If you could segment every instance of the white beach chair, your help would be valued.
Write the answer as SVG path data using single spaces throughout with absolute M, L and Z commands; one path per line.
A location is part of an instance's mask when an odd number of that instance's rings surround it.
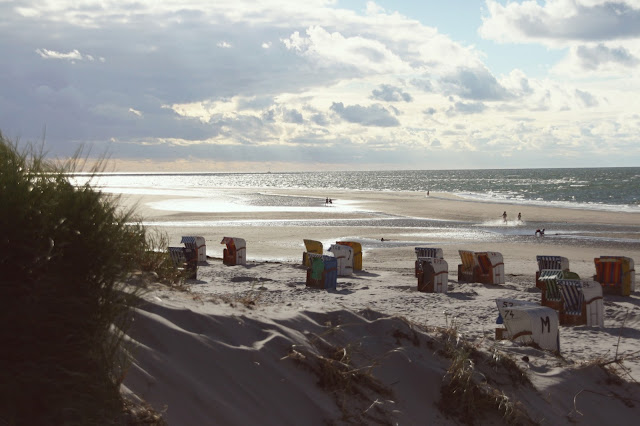
M 349 246 L 345 245 L 337 244 L 332 244 L 327 251 L 331 252 L 337 260 L 337 276 L 347 276 L 352 275 L 353 271 L 353 248 Z
M 446 293 L 448 286 L 448 264 L 444 259 L 428 257 L 422 259 L 421 271 L 418 277 L 418 291 L 425 292 Z

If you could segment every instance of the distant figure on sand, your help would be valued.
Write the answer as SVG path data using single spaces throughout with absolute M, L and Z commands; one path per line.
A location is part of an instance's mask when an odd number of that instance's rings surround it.
M 517 221 L 521 221 L 521 214 L 519 211 L 518 215 L 517 219 L 519 220 Z
M 538 236 L 538 235 L 540 236 L 544 236 L 545 230 L 545 228 L 541 229 L 543 230 L 538 229 L 536 230 L 535 235 Z
M 428 189 L 427 194 L 428 197 L 430 193 Z
M 507 223 L 507 214 L 505 210 L 502 215 L 502 216 L 504 223 Z

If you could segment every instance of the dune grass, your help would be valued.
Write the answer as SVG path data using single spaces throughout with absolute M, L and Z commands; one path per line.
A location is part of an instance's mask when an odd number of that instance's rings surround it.
M 133 216 L 133 211 L 120 211 L 115 199 L 104 196 L 88 183 L 78 187 L 69 183 L 69 176 L 78 166 L 77 158 L 61 165 L 46 161 L 43 154 L 32 147 L 21 149 L 0 134 L 0 336 L 3 348 L 0 358 L 0 424 L 120 424 L 123 404 L 119 389 L 128 365 L 121 349 L 123 336 L 131 321 L 131 309 L 136 303 L 138 290 L 125 287 L 124 282 L 131 271 L 142 266 L 149 245 L 144 228 Z M 100 162 L 91 171 L 99 171 Z

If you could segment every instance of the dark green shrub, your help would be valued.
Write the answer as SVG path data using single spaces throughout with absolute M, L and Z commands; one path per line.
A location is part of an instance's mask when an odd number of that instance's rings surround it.
M 15 144 L 6 140 L 0 133 L 0 339 L 3 348 L 0 355 L 0 424 L 107 424 L 117 422 L 122 405 L 119 389 L 126 365 L 121 348 L 122 336 L 130 320 L 130 309 L 137 297 L 122 284 L 131 270 L 137 266 L 141 247 L 145 247 L 145 229 L 139 224 L 132 224 L 131 212 L 120 212 L 115 200 L 103 196 L 88 184 L 78 188 L 69 183 L 67 173 L 74 171 L 74 162 L 59 166 L 44 160 L 42 154 L 29 149 L 21 151 Z

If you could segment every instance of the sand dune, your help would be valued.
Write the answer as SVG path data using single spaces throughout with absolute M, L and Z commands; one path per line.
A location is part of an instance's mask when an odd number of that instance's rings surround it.
M 569 257 L 572 270 L 587 278 L 594 273 L 593 258 L 605 254 L 625 255 L 640 260 L 640 247 L 633 227 L 638 225 L 636 214 L 567 211 L 560 209 L 521 210 L 525 218 L 538 214 L 553 224 L 590 222 L 594 230 L 621 225 L 625 243 L 581 244 L 557 238 L 471 236 L 458 231 L 489 220 L 508 207 L 440 198 L 426 200 L 422 194 L 335 194 L 336 204 L 348 198 L 359 209 L 319 215 L 313 212 L 187 213 L 153 210 L 145 204 L 150 198 L 127 198 L 127 202 L 139 201 L 142 214 L 167 232 L 175 246 L 183 235 L 203 235 L 207 241 L 208 264 L 200 267 L 197 280 L 189 281 L 187 293 L 152 284 L 130 333 L 135 359 L 124 385 L 164 413 L 169 424 L 191 425 L 210 424 L 455 424 L 474 418 L 477 424 L 501 423 L 510 420 L 548 424 L 635 424 L 640 413 L 640 362 L 637 350 L 640 336 L 640 299 L 637 292 L 630 297 L 605 296 L 605 327 L 560 327 L 560 355 L 511 342 L 494 340 L 497 312 L 495 298 L 502 297 L 540 302 L 540 292 L 535 286 L 536 254 L 555 254 Z M 348 277 L 339 277 L 336 291 L 313 290 L 305 286 L 306 269 L 300 265 L 303 237 L 329 242 L 357 236 L 364 245 L 364 270 Z M 457 283 L 456 271 L 459 249 L 500 251 L 505 257 L 506 284 Z M 447 294 L 418 293 L 413 269 L 414 245 L 441 245 L 450 268 Z M 364 219 L 383 215 L 465 221 L 464 225 L 444 233 L 434 227 L 422 229 L 389 226 L 299 225 L 298 220 Z M 471 375 L 478 388 L 474 405 L 454 399 L 447 370 L 463 350 L 470 351 Z M 247 266 L 222 266 L 220 240 L 225 234 L 247 239 Z M 607 365 L 617 369 L 618 376 L 601 367 L 618 356 L 626 361 Z M 464 417 L 464 407 L 472 407 L 471 417 Z M 379 242 L 381 233 L 390 241 Z

